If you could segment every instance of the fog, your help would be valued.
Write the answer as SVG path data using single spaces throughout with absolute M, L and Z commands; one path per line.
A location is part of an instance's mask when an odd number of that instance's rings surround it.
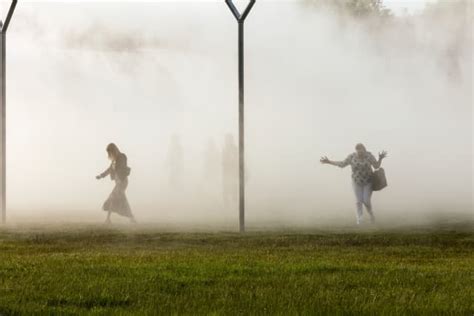
M 8 216 L 10 220 L 101 221 L 106 217 L 100 207 L 114 186 L 110 180 L 96 181 L 95 176 L 109 166 L 105 146 L 114 141 L 127 156 L 132 169 L 128 197 L 138 221 L 150 223 L 204 223 L 237 227 L 237 205 L 225 205 L 222 198 L 221 156 L 226 133 L 237 137 L 237 24 L 223 1 L 190 2 L 170 2 L 110 3 L 23 2 L 19 4 L 8 34 L 7 146 L 8 190 Z M 350 170 L 321 165 L 318 159 L 325 154 L 334 160 L 342 160 L 353 151 L 356 143 L 363 142 L 373 154 L 386 149 L 390 156 L 383 162 L 390 186 L 372 197 L 375 213 L 381 223 L 395 221 L 404 224 L 434 221 L 440 217 L 462 220 L 473 216 L 472 181 L 473 174 L 472 119 L 472 10 L 468 4 L 453 0 L 417 15 L 397 16 L 380 21 L 374 18 L 358 18 L 323 7 L 315 8 L 300 1 L 258 1 L 246 23 L 246 116 L 247 218 L 250 225 L 290 225 L 345 224 L 355 222 L 355 203 L 351 185 Z M 174 134 L 182 146 L 181 181 L 170 184 L 169 149 Z

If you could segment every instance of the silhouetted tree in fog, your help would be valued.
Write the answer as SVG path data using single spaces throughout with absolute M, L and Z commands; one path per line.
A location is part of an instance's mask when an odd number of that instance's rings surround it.
M 357 17 L 379 16 L 381 17 L 390 16 L 391 14 L 390 10 L 385 7 L 382 0 L 303 0 L 303 3 L 309 6 L 316 7 L 323 7 L 337 11 L 341 13 L 345 13 Z

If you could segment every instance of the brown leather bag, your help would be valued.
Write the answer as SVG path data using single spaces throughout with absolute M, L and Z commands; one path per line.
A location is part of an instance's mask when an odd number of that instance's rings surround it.
M 371 180 L 372 184 L 372 190 L 375 191 L 380 191 L 386 187 L 387 187 L 388 184 L 387 183 L 385 172 L 383 168 L 380 168 L 376 170 L 373 172 Z

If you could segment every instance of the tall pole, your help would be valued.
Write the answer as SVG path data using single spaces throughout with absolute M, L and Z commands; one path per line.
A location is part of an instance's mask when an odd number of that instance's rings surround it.
M 1 195 L 2 224 L 6 222 L 6 35 L 2 30 L 1 35 L 1 93 L 1 132 Z
M 0 58 L 1 78 L 0 90 L 1 126 L 0 130 L 1 134 L 1 184 L 1 211 L 2 223 L 6 223 L 6 34 L 18 0 L 13 0 L 4 23 L 0 22 L 1 34 L 0 32 L 1 40 Z
M 238 42 L 239 52 L 239 121 L 239 226 L 240 232 L 245 232 L 245 119 L 244 114 L 245 114 L 244 83 L 244 22 L 240 20 L 238 24 L 239 32 L 238 36 L 239 38 Z
M 236 19 L 238 23 L 238 69 L 239 91 L 239 226 L 240 232 L 245 232 L 245 110 L 244 79 L 244 23 L 248 15 L 255 4 L 256 0 L 250 0 L 248 5 L 244 12 L 241 15 L 240 13 L 231 0 L 226 0 L 226 3 Z

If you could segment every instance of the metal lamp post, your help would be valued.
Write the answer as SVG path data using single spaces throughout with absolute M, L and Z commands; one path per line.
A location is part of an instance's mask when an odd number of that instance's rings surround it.
M 4 23 L 0 22 L 1 41 L 0 58 L 1 62 L 0 66 L 1 70 L 0 98 L 1 120 L 1 126 L 0 130 L 1 134 L 1 196 L 1 203 L 2 223 L 6 223 L 6 34 L 18 0 L 12 0 L 7 16 Z
M 239 222 L 240 232 L 245 232 L 245 157 L 244 110 L 244 31 L 244 23 L 248 15 L 252 9 L 256 1 L 257 0 L 250 0 L 249 3 L 243 13 L 241 14 L 234 4 L 232 0 L 225 0 L 225 1 L 238 23 L 238 49 L 239 63 L 238 67 L 239 85 Z

